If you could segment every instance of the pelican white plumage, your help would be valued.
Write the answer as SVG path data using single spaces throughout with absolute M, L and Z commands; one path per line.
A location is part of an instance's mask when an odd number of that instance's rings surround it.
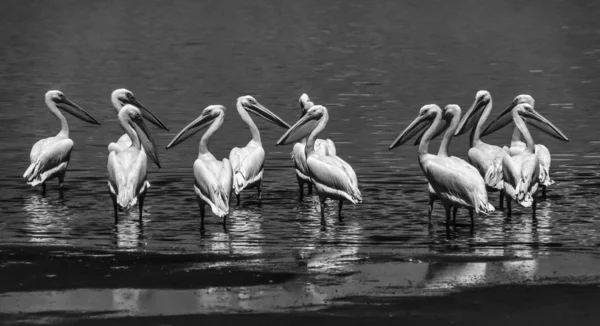
M 363 199 L 358 187 L 357 177 L 354 171 L 350 165 L 336 155 L 329 155 L 325 156 L 321 155 L 315 151 L 315 141 L 327 124 L 329 117 L 327 109 L 319 104 L 311 107 L 301 119 L 293 126 L 278 140 L 277 145 L 281 145 L 293 143 L 307 137 L 305 149 L 307 168 L 310 177 L 318 195 L 319 195 L 321 210 L 321 223 L 325 223 L 324 212 L 327 198 L 339 200 L 339 210 L 338 214 L 341 219 L 341 212 L 344 199 L 354 204 L 361 203 Z
M 446 227 L 449 228 L 450 222 L 450 211 L 452 207 L 469 209 L 472 227 L 474 224 L 473 213 L 485 213 L 494 211 L 494 207 L 489 204 L 484 180 L 476 169 L 465 161 L 456 157 L 448 157 L 446 152 L 443 156 L 428 154 L 428 147 L 431 139 L 438 129 L 442 119 L 442 111 L 437 105 L 431 104 L 422 107 L 417 117 L 396 139 L 390 146 L 390 150 L 401 145 L 419 133 L 424 128 L 428 128 L 422 137 L 419 147 L 419 162 L 422 170 L 435 193 L 440 199 L 446 211 Z M 446 149 L 456 128 L 457 121 L 453 120 L 444 136 L 441 147 Z M 456 107 L 449 108 L 455 111 Z
M 111 101 L 115 110 L 116 110 L 118 114 L 122 107 L 127 104 L 133 105 L 139 109 L 143 117 L 144 118 L 156 126 L 164 130 L 169 131 L 169 130 L 159 118 L 155 115 L 141 103 L 137 99 L 131 91 L 121 88 L 113 91 L 111 95 Z M 121 150 L 131 146 L 132 142 L 127 133 L 124 133 L 116 143 L 111 142 L 108 147 L 108 152 Z
M 264 168 L 265 152 L 262 146 L 260 132 L 248 112 L 255 114 L 266 120 L 283 128 L 289 129 L 289 125 L 284 121 L 255 100 L 252 96 L 247 95 L 238 98 L 236 106 L 238 112 L 243 121 L 247 124 L 253 137 L 245 147 L 241 148 L 236 147 L 231 150 L 229 157 L 233 170 L 234 175 L 233 188 L 237 198 L 237 206 L 240 202 L 240 194 L 242 190 L 257 187 L 259 203 L 261 200 L 261 188 Z
M 221 161 L 217 160 L 209 150 L 209 141 L 216 131 L 220 128 L 223 123 L 225 114 L 225 107 L 218 105 L 210 105 L 204 109 L 200 116 L 180 131 L 167 146 L 167 149 L 175 146 L 199 131 L 209 126 L 211 127 L 205 132 L 200 141 L 198 158 L 194 161 L 193 170 L 195 181 L 194 188 L 200 208 L 201 222 L 201 231 L 204 231 L 204 227 L 205 205 L 209 205 L 213 213 L 219 217 L 223 218 L 223 226 L 226 227 L 226 218 L 229 213 L 229 200 L 232 189 L 233 181 L 233 170 L 230 162 L 226 157 Z
M 303 200 L 303 193 L 304 183 L 308 183 L 308 195 L 312 194 L 312 183 L 310 178 L 308 175 L 308 169 L 306 165 L 306 159 L 305 148 L 307 139 L 306 137 L 294 144 L 294 146 L 291 155 L 294 162 L 296 174 L 299 186 L 300 200 Z M 329 139 L 317 139 L 315 142 L 315 152 L 322 156 L 333 155 L 337 155 L 335 145 L 333 141 Z M 302 112 L 301 117 L 305 115 L 308 109 L 315 105 L 310 100 L 307 94 L 302 94 L 299 100 L 300 106 Z
M 45 194 L 46 187 L 45 183 L 53 178 L 58 177 L 59 183 L 59 188 L 62 192 L 66 170 L 70 160 L 70 156 L 74 143 L 69 137 L 69 127 L 66 119 L 59 110 L 60 109 L 82 120 L 92 124 L 100 125 L 100 123 L 84 110 L 76 104 L 69 100 L 61 91 L 55 90 L 50 90 L 45 95 L 45 102 L 49 110 L 61 122 L 61 130 L 56 136 L 42 139 L 35 143 L 31 150 L 30 157 L 30 165 L 23 175 L 29 185 L 34 186 L 41 184 Z
M 540 172 L 539 176 L 540 182 L 540 186 L 542 190 L 542 196 L 546 198 L 546 188 L 555 182 L 550 177 L 551 156 L 547 147 L 541 144 L 535 144 L 535 152 L 540 164 Z M 512 137 L 510 147 L 510 153 L 512 157 L 521 153 L 525 150 L 526 146 L 519 128 L 515 126 Z M 512 110 L 516 105 L 524 103 L 529 105 L 535 109 L 535 100 L 529 95 L 525 94 L 521 94 L 514 99 L 509 107 L 507 112 Z M 530 122 L 530 124 L 543 130 L 543 126 L 536 124 L 535 120 Z M 485 131 L 481 134 L 485 135 Z
M 118 220 L 118 215 L 117 210 L 122 209 L 127 210 L 137 203 L 139 207 L 139 219 L 142 220 L 143 205 L 147 190 L 150 185 L 146 179 L 147 171 L 147 155 L 159 168 L 161 167 L 156 152 L 154 142 L 146 126 L 143 121 L 141 111 L 136 107 L 127 103 L 119 112 L 118 119 L 122 128 L 124 129 L 132 143 L 129 147 L 116 151 L 109 152 L 107 167 L 108 173 L 108 186 L 113 204 L 115 219 L 115 224 Z
M 460 135 L 472 129 L 470 136 L 470 148 L 468 152 L 469 161 L 479 172 L 484 179 L 486 185 L 487 191 L 494 192 L 498 191 L 502 189 L 502 158 L 507 155 L 510 155 L 507 147 L 505 148 L 498 146 L 485 143 L 480 139 L 483 126 L 488 118 L 493 108 L 491 94 L 487 91 L 481 90 L 476 93 L 475 100 L 472 105 L 462 118 L 456 131 L 455 136 Z M 500 192 L 499 208 L 503 208 L 503 193 Z
M 545 126 L 541 130 L 556 138 L 568 142 L 568 138 L 556 127 L 549 121 L 540 114 L 530 105 L 525 103 L 515 105 L 512 105 L 500 115 L 488 126 L 484 132 L 486 134 L 492 133 L 513 121 L 525 140 L 525 149 L 520 153 L 513 156 L 508 155 L 503 157 L 502 165 L 504 185 L 503 191 L 507 199 L 508 216 L 511 216 L 511 200 L 515 200 L 519 204 L 524 207 L 532 207 L 532 217 L 536 218 L 536 207 L 537 201 L 535 197 L 537 191 L 540 184 L 540 165 L 539 160 L 535 153 L 535 144 L 531 135 L 526 125 L 525 121 L 534 121 Z

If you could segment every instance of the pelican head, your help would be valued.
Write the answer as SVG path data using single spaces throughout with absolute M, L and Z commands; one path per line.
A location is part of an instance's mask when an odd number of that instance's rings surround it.
M 468 131 L 476 125 L 484 110 L 491 101 L 491 96 L 489 92 L 485 90 L 481 90 L 476 93 L 474 102 L 464 115 L 459 124 L 455 133 L 455 136 L 461 135 Z
M 57 90 L 49 90 L 45 95 L 45 100 L 49 108 L 52 104 L 59 109 L 64 111 L 82 120 L 92 124 L 100 125 L 101 124 L 88 113 L 83 109 L 76 104 L 69 100 L 61 91 Z
M 568 138 L 555 126 L 548 120 L 536 111 L 533 106 L 527 103 L 520 103 L 513 101 L 509 107 L 510 111 L 508 108 L 492 121 L 481 135 L 488 135 L 500 129 L 510 123 L 513 119 L 513 114 L 518 114 L 526 122 L 535 126 L 546 133 L 555 138 L 564 141 L 568 141 Z M 508 115 L 507 111 L 513 113 Z
M 526 94 L 522 94 L 515 97 L 509 106 L 495 118 L 490 123 L 484 130 L 481 135 L 482 136 L 488 135 L 500 129 L 510 123 L 513 119 L 511 113 L 520 105 L 525 105 L 525 109 L 526 113 L 521 114 L 522 109 L 519 110 L 519 115 L 523 118 L 525 122 L 533 126 L 554 138 L 565 141 L 569 140 L 559 129 L 534 110 L 535 102 L 532 96 Z
M 309 97 L 306 93 L 303 93 L 299 99 L 300 106 L 301 110 L 301 117 L 305 115 L 308 110 L 309 109 L 314 105 L 311 101 Z
M 396 138 L 390 146 L 389 150 L 393 149 L 403 144 L 407 141 L 412 138 L 423 130 L 429 127 L 433 121 L 437 116 L 442 114 L 442 110 L 437 105 L 433 104 L 429 104 L 423 106 L 419 111 L 419 113 L 415 120 Z
M 238 97 L 237 103 L 247 111 L 251 113 L 255 114 L 268 121 L 281 127 L 288 129 L 291 127 L 288 124 L 276 115 L 262 105 L 255 99 L 249 95 Z
M 119 111 L 119 119 L 123 125 L 128 125 L 133 129 L 146 153 L 155 164 L 160 168 L 161 168 L 155 147 L 155 144 L 148 129 L 144 123 L 141 111 L 135 106 L 127 104 Z
M 167 146 L 166 149 L 173 147 L 187 139 L 196 133 L 202 130 L 212 124 L 214 120 L 221 116 L 225 116 L 225 107 L 221 105 L 210 105 L 204 109 L 199 117 L 189 124 L 179 132 Z
M 169 130 L 159 118 L 155 115 L 141 103 L 137 100 L 133 93 L 126 89 L 122 88 L 116 90 L 112 92 L 111 97 L 111 101 L 113 104 L 113 106 L 118 113 L 124 105 L 129 104 L 135 106 L 139 108 L 141 112 L 143 117 L 159 128 L 164 130 L 169 131 Z
M 450 125 L 453 118 L 457 116 L 460 117 L 461 111 L 460 106 L 454 104 L 450 104 L 445 106 L 442 112 L 442 119 L 446 122 L 442 124 L 439 124 L 434 133 L 431 139 L 435 139 L 436 138 L 447 130 Z M 427 130 L 427 128 L 423 128 L 419 136 L 415 139 L 414 146 L 419 145 L 423 136 Z
M 319 123 L 324 117 L 326 122 L 328 118 L 328 114 L 327 110 L 324 106 L 318 105 L 314 105 L 308 109 L 304 115 L 278 140 L 277 145 L 281 145 L 290 144 L 299 141 L 304 138 L 310 135 L 314 129 L 318 126 Z

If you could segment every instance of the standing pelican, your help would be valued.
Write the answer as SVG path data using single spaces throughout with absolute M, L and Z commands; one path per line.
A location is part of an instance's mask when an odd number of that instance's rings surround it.
M 441 201 L 446 211 L 446 226 L 448 230 L 450 223 L 450 211 L 451 207 L 469 209 L 472 228 L 474 224 L 473 212 L 481 212 L 485 213 L 494 211 L 494 207 L 488 203 L 487 193 L 483 179 L 476 169 L 460 158 L 447 156 L 447 148 L 457 127 L 457 120 L 453 119 L 445 134 L 440 148 L 444 150 L 443 156 L 436 155 L 428 153 L 429 142 L 440 126 L 442 118 L 442 111 L 437 105 L 431 104 L 422 107 L 417 117 L 398 137 L 390 146 L 390 150 L 401 145 L 417 134 L 423 129 L 428 127 L 427 131 L 423 134 L 418 151 L 420 166 L 429 183 Z M 452 106 L 447 110 L 456 112 L 457 107 Z
M 456 131 L 455 136 L 461 135 L 471 129 L 470 140 L 470 149 L 468 152 L 468 157 L 470 162 L 479 172 L 484 179 L 488 191 L 495 192 L 502 189 L 502 158 L 509 154 L 509 149 L 485 143 L 480 139 L 483 126 L 488 118 L 493 107 L 490 92 L 483 90 L 479 90 L 476 95 L 475 100 L 472 105 L 463 117 Z M 503 208 L 503 192 L 500 192 L 499 208 Z
M 147 155 L 159 168 L 161 167 L 156 152 L 154 143 L 148 130 L 143 121 L 141 111 L 136 107 L 127 103 L 119 112 L 118 117 L 121 126 L 125 131 L 132 142 L 130 146 L 119 151 L 112 151 L 109 153 L 107 166 L 108 172 L 108 185 L 113 205 L 115 217 L 115 224 L 118 220 L 117 208 L 128 210 L 139 201 L 139 219 L 141 222 L 144 201 L 149 184 L 146 179 L 147 165 Z
M 550 177 L 551 156 L 547 147 L 541 144 L 535 144 L 535 152 L 540 164 L 540 169 L 539 180 L 542 191 L 542 196 L 546 198 L 546 190 L 547 186 L 551 185 L 555 182 Z M 510 150 L 511 157 L 519 154 L 525 150 L 526 146 L 519 128 L 515 126 L 511 141 Z M 529 95 L 524 94 L 516 96 L 507 110 L 509 113 L 516 105 L 525 103 L 535 108 L 535 100 Z M 533 120 L 532 125 L 539 128 L 539 126 Z M 485 129 L 482 135 L 486 135 Z
M 58 109 L 62 110 L 82 120 L 92 124 L 100 125 L 100 123 L 84 110 L 76 104 L 69 100 L 61 91 L 55 90 L 50 90 L 45 95 L 45 101 L 47 106 L 50 111 L 61 123 L 61 130 L 56 136 L 42 139 L 35 143 L 30 154 L 30 165 L 23 176 L 29 185 L 34 186 L 41 184 L 45 194 L 46 186 L 45 182 L 58 176 L 60 192 L 63 188 L 63 182 L 70 159 L 70 155 L 73 148 L 74 143 L 69 137 L 69 127 L 66 119 Z
M 308 174 L 308 169 L 306 165 L 306 161 L 305 148 L 307 139 L 306 137 L 294 144 L 293 150 L 291 154 L 294 162 L 296 174 L 299 186 L 300 200 L 303 200 L 303 189 L 304 183 L 308 183 L 308 195 L 312 194 L 312 183 Z M 320 139 L 315 140 L 315 150 L 320 156 L 336 155 L 336 148 L 334 142 L 329 139 L 326 140 Z M 299 100 L 300 106 L 302 112 L 301 117 L 305 115 L 308 109 L 310 109 L 314 104 L 310 100 L 307 94 L 302 94 Z
M 163 130 L 169 131 L 169 130 L 160 119 L 156 116 L 141 103 L 136 98 L 132 92 L 126 89 L 122 88 L 112 92 L 111 97 L 111 101 L 115 110 L 119 113 L 119 112 L 124 105 L 129 104 L 139 108 L 141 113 L 144 118 Z M 132 142 L 126 132 L 119 139 L 116 143 L 110 143 L 108 147 L 108 152 L 121 150 L 131 146 Z
M 264 167 L 265 153 L 262 145 L 259 131 L 248 112 L 255 114 L 272 123 L 284 128 L 288 129 L 289 125 L 284 121 L 259 103 L 250 95 L 238 97 L 236 106 L 239 114 L 242 119 L 249 127 L 252 137 L 250 141 L 245 147 L 241 148 L 236 147 L 231 150 L 229 157 L 233 170 L 234 175 L 233 188 L 237 198 L 237 206 L 240 202 L 240 194 L 242 190 L 256 187 L 258 192 L 258 200 L 261 201 L 261 187 Z
M 526 145 L 524 150 L 519 154 L 512 156 L 508 155 L 503 158 L 502 164 L 504 185 L 503 191 L 507 198 L 507 202 L 508 216 L 511 216 L 511 200 L 516 200 L 522 207 L 532 207 L 532 217 L 536 218 L 536 206 L 537 202 L 535 196 L 538 189 L 540 180 L 539 176 L 540 170 L 540 165 L 539 160 L 535 154 L 535 144 L 527 127 L 523 118 L 545 125 L 548 129 L 541 129 L 550 135 L 564 141 L 568 141 L 567 137 L 549 121 L 534 110 L 532 106 L 525 103 L 514 105 L 511 109 L 511 115 L 507 114 L 507 109 L 489 125 L 485 130 L 486 134 L 492 133 L 510 123 L 511 119 L 524 137 Z
M 221 161 L 217 160 L 209 151 L 209 142 L 214 133 L 220 128 L 223 123 L 225 114 L 225 107 L 218 105 L 210 105 L 204 109 L 201 115 L 179 132 L 167 146 L 167 149 L 175 146 L 195 133 L 209 126 L 210 127 L 201 138 L 199 146 L 199 154 L 193 165 L 193 170 L 195 178 L 194 188 L 200 208 L 201 220 L 201 232 L 204 232 L 204 225 L 205 205 L 209 205 L 213 213 L 219 217 L 223 217 L 223 225 L 225 228 L 226 222 L 226 218 L 229 213 L 229 198 L 231 193 L 233 180 L 233 173 L 230 161 L 226 157 Z
M 324 106 L 317 105 L 311 107 L 297 123 L 293 126 L 278 140 L 277 145 L 282 145 L 296 142 L 308 136 L 305 148 L 305 152 L 308 172 L 316 191 L 319 196 L 321 209 L 321 223 L 325 225 L 325 219 L 324 214 L 326 203 L 326 198 L 331 198 L 339 201 L 339 208 L 338 215 L 340 219 L 344 199 L 356 204 L 362 202 L 362 196 L 358 188 L 358 184 L 356 174 L 350 165 L 336 155 L 323 156 L 315 151 L 315 142 L 318 136 L 325 127 L 329 119 L 328 111 Z

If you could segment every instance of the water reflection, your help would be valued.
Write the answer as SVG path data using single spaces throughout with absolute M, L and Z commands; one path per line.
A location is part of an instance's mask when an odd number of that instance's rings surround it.
M 143 247 L 146 245 L 144 235 L 144 223 L 137 220 L 125 219 L 120 219 L 118 223 L 114 226 L 114 230 L 116 245 L 117 249 L 135 249 Z
M 62 199 L 51 199 L 38 194 L 33 194 L 26 199 L 23 208 L 26 212 L 25 231 L 30 238 L 30 242 L 54 244 L 66 244 L 69 238 L 71 227 L 69 223 L 70 209 L 64 204 Z
M 263 218 L 259 208 L 247 209 L 241 209 L 232 209 L 228 219 L 228 227 L 227 232 L 214 232 L 202 238 L 201 241 L 202 246 L 208 247 L 211 252 L 235 255 L 248 255 L 257 256 L 263 253 L 263 247 L 264 233 L 261 227 Z

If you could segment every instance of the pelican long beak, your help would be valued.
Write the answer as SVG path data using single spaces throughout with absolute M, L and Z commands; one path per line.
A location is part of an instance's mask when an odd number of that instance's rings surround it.
M 419 115 L 393 142 L 388 149 L 391 150 L 405 143 L 424 129 L 430 126 L 431 122 L 427 115 Z
M 164 130 L 169 131 L 168 127 L 154 114 L 134 97 L 132 96 L 128 98 L 128 104 L 134 105 L 135 106 L 139 108 L 143 117 L 156 126 Z
M 555 126 L 548 120 L 536 111 L 532 109 L 531 113 L 530 111 L 519 112 L 522 117 L 526 118 L 526 123 L 530 124 L 551 136 L 559 140 L 565 141 L 569 141 L 562 131 Z
M 100 123 L 87 112 L 76 104 L 69 100 L 69 99 L 65 97 L 55 102 L 58 108 L 86 122 L 93 124 L 100 125 Z
M 133 120 L 132 126 L 135 130 L 140 142 L 148 156 L 157 166 L 157 167 L 161 168 L 155 146 L 155 144 L 147 127 L 143 121 L 143 119 Z
M 298 141 L 310 135 L 311 132 L 317 127 L 318 123 L 314 116 L 310 115 L 304 115 L 293 126 L 289 128 L 287 132 L 277 141 L 276 145 L 281 145 L 290 144 Z
M 481 134 L 481 137 L 488 135 L 502 128 L 513 121 L 511 112 L 517 104 L 516 102 L 512 102 L 509 106 L 491 121 Z
M 286 122 L 266 108 L 257 102 L 255 105 L 253 104 L 245 106 L 246 110 L 252 113 L 257 115 L 266 120 L 283 128 L 289 129 L 291 127 Z
M 483 109 L 489 102 L 489 100 L 476 98 L 472 105 L 467 111 L 461 120 L 456 130 L 454 135 L 458 136 L 463 134 L 474 127 L 478 121 L 481 116 Z
M 433 137 L 430 139 L 434 139 L 438 137 L 447 130 L 451 123 L 451 119 L 444 119 L 445 123 L 440 123 L 434 133 Z M 414 143 L 414 147 L 420 144 L 422 138 L 427 131 L 427 128 L 423 128 L 422 132 L 420 134 L 416 139 Z
M 209 126 L 217 117 L 209 115 L 202 114 L 202 115 L 189 124 L 178 133 L 166 147 L 168 149 L 177 145 L 195 134 L 205 128 Z

